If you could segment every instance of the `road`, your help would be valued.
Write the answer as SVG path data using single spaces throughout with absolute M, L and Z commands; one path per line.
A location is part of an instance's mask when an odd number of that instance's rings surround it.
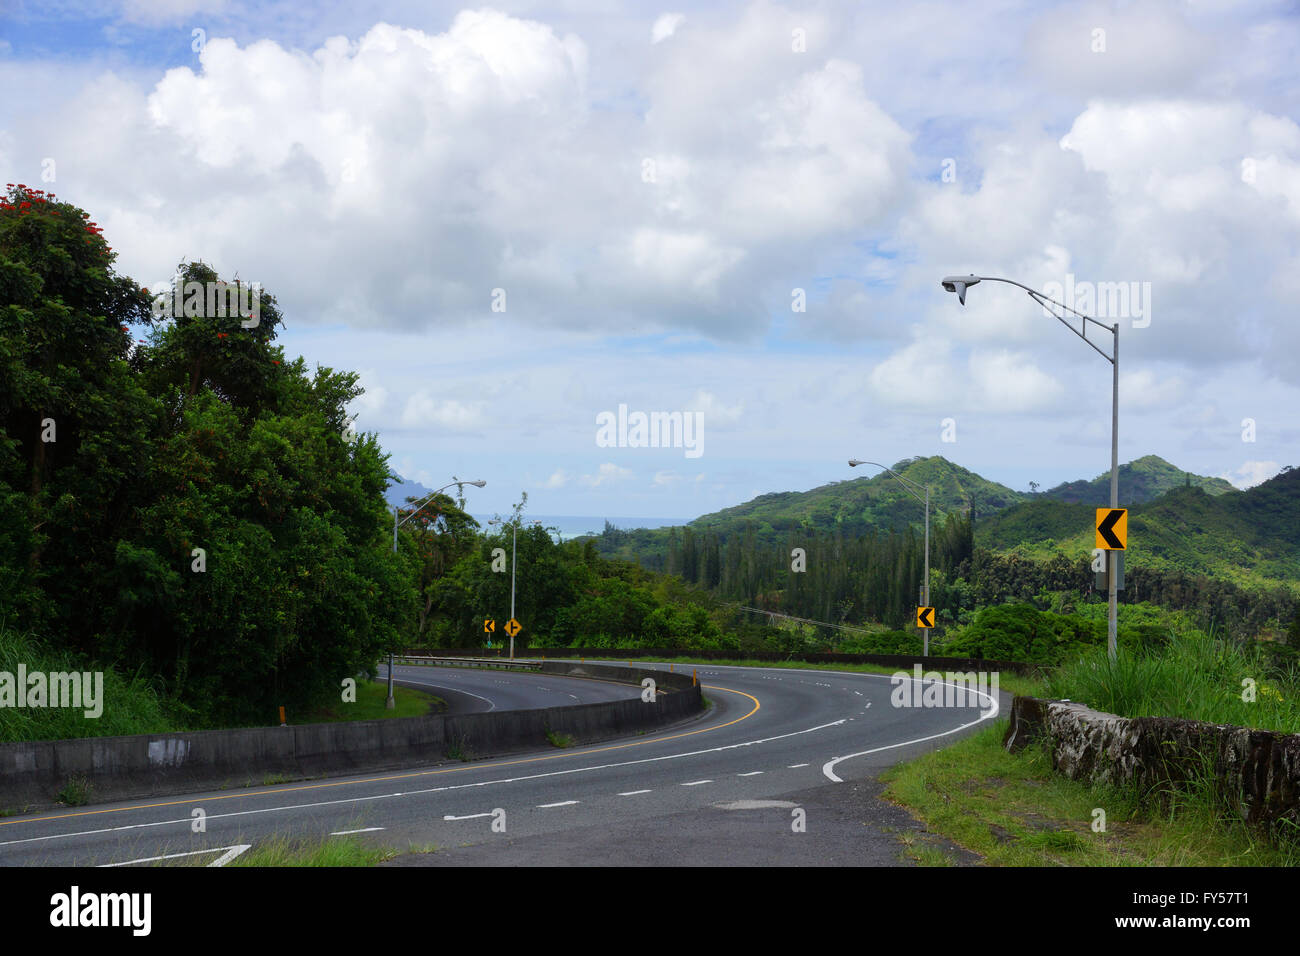
M 447 701 L 449 714 L 484 712 L 495 710 L 526 709 L 601 702 L 639 697 L 641 688 L 625 684 L 503 670 L 444 667 L 439 668 L 417 665 L 394 665 L 394 683 L 433 694 Z M 387 681 L 387 667 L 385 663 L 380 668 L 380 679 Z
M 845 811 L 843 795 L 872 800 L 875 773 L 886 766 L 953 741 L 996 713 L 993 708 L 892 706 L 889 676 L 827 671 L 709 666 L 698 669 L 710 707 L 703 717 L 658 733 L 593 745 L 480 761 L 443 763 L 425 768 L 89 807 L 0 820 L 0 863 L 7 865 L 104 865 L 189 853 L 182 859 L 208 863 L 275 837 L 302 838 L 359 832 L 363 839 L 399 849 L 437 847 L 441 851 L 403 860 L 426 865 L 527 862 L 709 862 L 686 858 L 682 828 L 721 832 L 760 811 L 769 822 L 779 810 L 779 825 L 737 839 L 752 862 L 778 862 L 788 857 L 803 804 L 819 805 L 820 821 L 810 816 L 799 849 L 809 861 L 842 862 L 845 835 L 874 811 L 865 804 L 861 813 Z M 580 691 L 561 690 L 563 678 L 527 673 L 410 668 L 403 679 L 448 685 L 497 705 L 548 693 L 622 693 L 593 681 Z M 205 832 L 193 832 L 196 810 L 203 813 Z

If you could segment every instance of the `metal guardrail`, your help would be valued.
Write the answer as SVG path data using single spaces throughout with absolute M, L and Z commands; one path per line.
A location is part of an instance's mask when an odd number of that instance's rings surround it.
M 519 661 L 496 658 L 467 658 L 412 656 L 394 656 L 394 663 L 406 663 L 427 666 L 455 666 L 523 670 L 538 670 L 541 665 L 541 661 Z

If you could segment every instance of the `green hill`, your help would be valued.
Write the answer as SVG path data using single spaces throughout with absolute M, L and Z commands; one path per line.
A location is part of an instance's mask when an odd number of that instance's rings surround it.
M 1121 504 L 1130 508 L 1128 566 L 1203 574 L 1248 587 L 1300 580 L 1300 472 L 1289 472 L 1244 493 L 1220 479 L 1191 475 L 1153 454 L 1120 466 Z M 892 469 L 918 485 L 931 485 L 932 527 L 941 527 L 946 513 L 975 511 L 975 544 L 995 551 L 1043 561 L 1062 553 L 1073 562 L 1092 552 L 1095 509 L 1109 502 L 1109 473 L 1090 481 L 1068 482 L 1041 494 L 1022 493 L 986 479 L 940 456 L 904 459 Z M 873 530 L 900 531 L 910 526 L 920 531 L 925 507 L 886 472 L 873 469 L 873 475 L 828 484 L 803 492 L 774 493 L 696 519 L 687 525 L 698 538 L 713 537 L 721 544 L 752 529 L 756 546 L 782 545 L 793 534 L 837 530 L 852 538 Z M 640 561 L 647 568 L 664 570 L 672 529 L 607 530 L 596 539 L 602 555 Z
M 1211 495 L 1221 495 L 1237 490 L 1223 478 L 1192 475 L 1182 471 L 1158 456 L 1148 455 L 1120 466 L 1118 470 L 1119 502 L 1126 506 L 1149 502 L 1174 489 L 1188 486 L 1201 489 Z M 1108 470 L 1091 481 L 1079 480 L 1061 484 L 1038 496 L 1072 504 L 1078 503 L 1102 507 L 1110 504 L 1110 474 Z
M 694 519 L 689 526 L 698 531 L 716 531 L 724 535 L 750 521 L 756 522 L 760 541 L 775 532 L 783 534 L 792 530 L 862 530 L 868 527 L 898 530 L 924 521 L 924 503 L 911 495 L 905 485 L 871 465 L 859 466 L 871 476 L 831 483 L 805 492 L 788 492 L 762 495 L 752 501 Z M 973 506 L 977 514 L 989 513 L 1028 500 L 1030 496 L 986 479 L 940 456 L 906 459 L 893 465 L 893 470 L 918 486 L 930 485 L 932 523 L 948 511 L 964 512 Z
M 1247 585 L 1300 579 L 1300 470 L 1289 470 L 1252 489 L 1213 494 L 1200 487 L 1177 486 L 1152 501 L 1130 505 L 1126 566 L 1184 570 Z M 1090 553 L 1094 545 L 1095 505 L 1040 499 L 1007 509 L 976 524 L 976 545 L 1030 558 L 1045 559 L 1060 553 L 1073 560 Z

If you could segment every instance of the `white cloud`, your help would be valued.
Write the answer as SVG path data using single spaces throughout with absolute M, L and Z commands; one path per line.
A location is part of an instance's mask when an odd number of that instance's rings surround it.
M 588 487 L 595 488 L 604 485 L 611 484 L 633 477 L 633 472 L 629 469 L 623 468 L 612 463 L 605 463 L 600 465 L 596 475 L 586 474 L 581 476 L 580 482 Z
M 977 403 L 989 408 L 1020 413 L 1040 411 L 1060 399 L 1067 392 L 1062 385 L 1036 367 L 1029 355 L 1003 350 L 990 351 L 978 350 L 971 353 L 969 360 L 970 381 L 979 396 Z
M 540 486 L 549 489 L 556 489 L 563 488 L 572 480 L 573 476 L 563 469 L 558 469 Z
M 1280 463 L 1273 461 L 1246 461 L 1234 470 L 1222 473 L 1218 476 L 1227 480 L 1239 489 L 1246 489 L 1259 484 L 1273 477 L 1279 472 L 1281 467 Z
M 364 393 L 355 400 L 359 412 L 371 419 L 379 415 L 387 404 L 389 392 L 383 385 L 373 384 L 380 375 L 375 369 L 367 369 L 360 372 L 358 383 L 364 389 Z
M 408 428 L 439 427 L 454 431 L 474 430 L 483 427 L 485 420 L 482 409 L 482 403 L 474 402 L 465 403 L 457 399 L 436 399 L 427 392 L 421 391 L 409 397 L 401 417 L 401 424 Z
M 167 276 L 183 255 L 264 283 L 286 313 L 285 348 L 332 367 L 365 369 L 360 425 L 443 485 L 446 473 L 488 478 L 482 507 L 509 507 L 521 475 L 537 475 L 539 513 L 578 513 L 596 486 L 617 490 L 622 513 L 678 515 L 732 505 L 759 484 L 769 490 L 823 484 L 847 455 L 942 454 L 993 477 L 1028 460 L 1040 483 L 1091 476 L 1108 453 L 1110 368 L 1012 286 L 981 283 L 963 308 L 937 286 L 942 274 L 973 271 L 1027 282 L 1151 282 L 1150 327 L 1121 323 L 1121 458 L 1157 452 L 1198 473 L 1217 474 L 1238 461 L 1242 415 L 1259 418 L 1259 461 L 1287 461 L 1300 436 L 1286 410 L 1300 407 L 1300 324 L 1300 132 L 1288 96 L 1300 39 L 1300 21 L 1275 6 L 1141 4 L 975 8 L 954 31 L 951 5 L 903 5 L 885 19 L 861 4 L 791 9 L 763 0 L 664 14 L 515 4 L 526 16 L 474 9 L 449 18 L 412 7 L 332 8 L 243 7 L 222 27 L 218 2 L 169 0 L 147 9 L 173 21 L 154 33 L 118 25 L 118 42 L 102 42 L 98 13 L 74 55 L 0 57 L 0 88 L 25 90 L 24 109 L 0 117 L 0 165 L 30 183 L 47 155 L 59 160 L 57 191 L 103 225 L 126 275 Z M 588 461 L 596 410 L 672 408 L 688 396 L 729 441 L 711 445 L 709 482 L 647 471 L 646 481 Z M 214 16 L 202 58 L 189 56 L 188 22 Z M 181 47 L 170 71 L 157 65 L 157 42 Z M 941 443 L 939 419 L 956 417 L 958 444 Z M 791 288 L 807 290 L 808 312 L 791 313 Z M 1088 49 L 1094 26 L 1108 30 L 1105 54 Z M 493 289 L 507 290 L 508 312 L 490 312 Z M 807 51 L 791 50 L 792 29 L 806 30 Z M 953 158 L 956 181 L 939 180 L 944 159 Z M 97 11 L 88 1 L 69 0 L 59 10 Z M 144 17 L 145 3 L 130 0 L 125 17 Z M 1056 474 L 1039 472 L 1047 448 Z
M 665 13 L 656 19 L 653 25 L 651 33 L 651 44 L 657 44 L 671 37 L 686 18 L 682 13 Z
M 744 410 L 744 403 L 740 402 L 729 406 L 722 404 L 712 392 L 701 389 L 696 392 L 693 399 L 687 403 L 686 410 L 703 414 L 705 424 L 710 430 L 728 427 L 737 423 L 741 420 Z

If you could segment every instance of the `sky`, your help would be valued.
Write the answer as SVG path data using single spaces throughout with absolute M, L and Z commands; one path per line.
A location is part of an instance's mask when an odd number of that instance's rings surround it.
M 939 282 L 958 273 L 1013 279 L 1120 329 L 1120 462 L 1151 454 L 1247 488 L 1300 461 L 1300 6 L 1266 2 L 677 3 L 501 2 L 489 6 L 361 0 L 344 4 L 226 0 L 0 0 L 0 177 L 46 189 L 88 211 L 118 254 L 117 269 L 153 289 L 166 284 L 180 261 L 200 260 L 272 292 L 286 320 L 280 344 L 309 363 L 361 374 L 355 428 L 378 434 L 395 470 L 432 488 L 459 478 L 488 481 L 465 492 L 475 513 L 504 512 L 526 492 L 532 514 L 692 517 L 775 491 L 802 490 L 862 475 L 846 462 L 939 455 L 1021 491 L 1110 470 L 1111 364 L 1013 285 L 985 282 L 969 289 L 964 307 Z M 1112 332 L 1094 327 L 1089 337 L 1109 352 Z

